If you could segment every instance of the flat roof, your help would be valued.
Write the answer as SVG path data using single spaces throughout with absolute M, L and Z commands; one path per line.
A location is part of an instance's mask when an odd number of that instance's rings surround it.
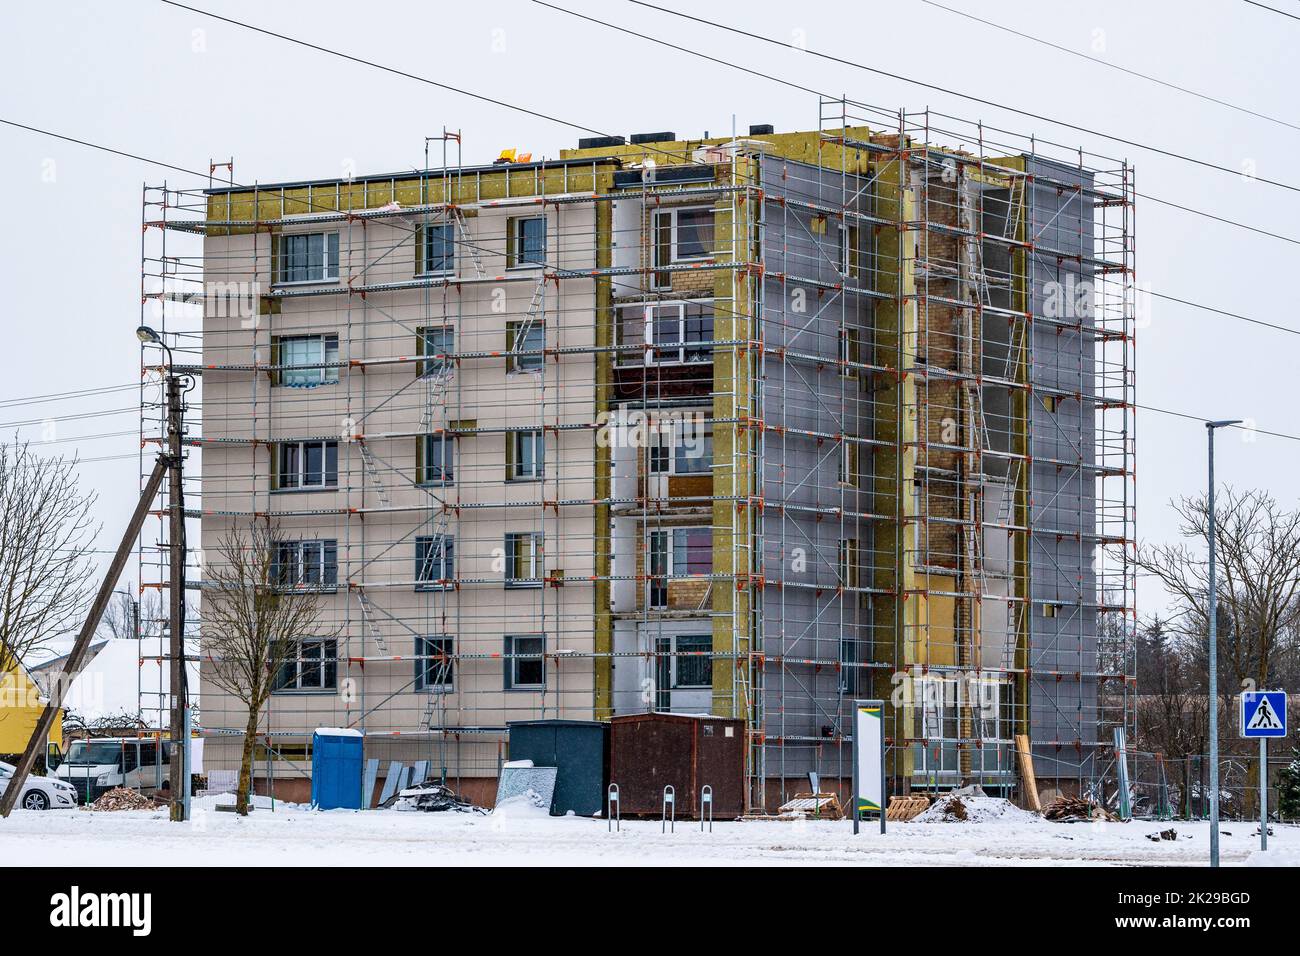
M 524 163 L 511 162 L 421 170 L 413 169 L 397 172 L 353 177 L 352 179 L 332 178 L 213 187 L 203 190 L 204 195 L 215 195 L 266 190 L 296 189 L 319 186 L 379 182 L 390 182 L 400 180 L 437 179 L 456 174 L 500 173 L 608 163 L 621 166 L 624 160 L 618 156 L 590 156 L 532 161 Z

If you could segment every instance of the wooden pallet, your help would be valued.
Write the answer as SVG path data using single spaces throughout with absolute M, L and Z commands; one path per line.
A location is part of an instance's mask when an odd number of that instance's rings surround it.
M 930 799 L 923 795 L 911 795 L 909 796 L 891 797 L 887 808 L 886 821 L 906 822 L 914 818 L 930 807 Z
M 837 820 L 843 819 L 843 810 L 835 794 L 822 792 L 817 794 L 809 793 L 798 793 L 789 801 L 777 810 L 778 819 L 795 819 L 799 817 L 816 819 Z

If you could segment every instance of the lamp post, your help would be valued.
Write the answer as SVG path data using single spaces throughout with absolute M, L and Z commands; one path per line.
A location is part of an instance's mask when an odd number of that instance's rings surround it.
M 160 345 L 167 355 L 166 389 L 167 437 L 169 468 L 169 540 L 170 562 L 169 595 L 169 647 L 171 704 L 170 737 L 172 748 L 169 776 L 171 792 L 170 820 L 180 822 L 188 817 L 190 768 L 191 764 L 184 640 L 185 555 L 182 458 L 182 432 L 181 377 L 175 373 L 173 351 L 151 327 L 140 325 L 135 332 L 142 343 Z
M 1210 867 L 1218 867 L 1220 858 L 1219 837 L 1219 804 L 1220 800 L 1219 779 L 1218 713 L 1217 680 L 1217 606 L 1215 524 L 1214 438 L 1216 429 L 1238 424 L 1241 420 L 1206 421 L 1208 448 L 1208 676 L 1210 763 Z

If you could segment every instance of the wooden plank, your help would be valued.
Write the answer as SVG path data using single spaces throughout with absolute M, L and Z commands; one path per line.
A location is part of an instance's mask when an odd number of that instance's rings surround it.
M 1032 811 L 1042 813 L 1032 758 L 1032 754 L 1028 736 L 1024 734 L 1017 734 L 1015 740 L 1022 782 L 1028 807 Z

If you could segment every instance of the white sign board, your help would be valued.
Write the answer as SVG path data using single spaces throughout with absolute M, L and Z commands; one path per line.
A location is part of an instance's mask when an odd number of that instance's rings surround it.
M 855 778 L 854 786 L 855 816 L 865 813 L 884 813 L 883 778 L 884 741 L 883 734 L 883 701 L 856 701 L 853 738 Z

